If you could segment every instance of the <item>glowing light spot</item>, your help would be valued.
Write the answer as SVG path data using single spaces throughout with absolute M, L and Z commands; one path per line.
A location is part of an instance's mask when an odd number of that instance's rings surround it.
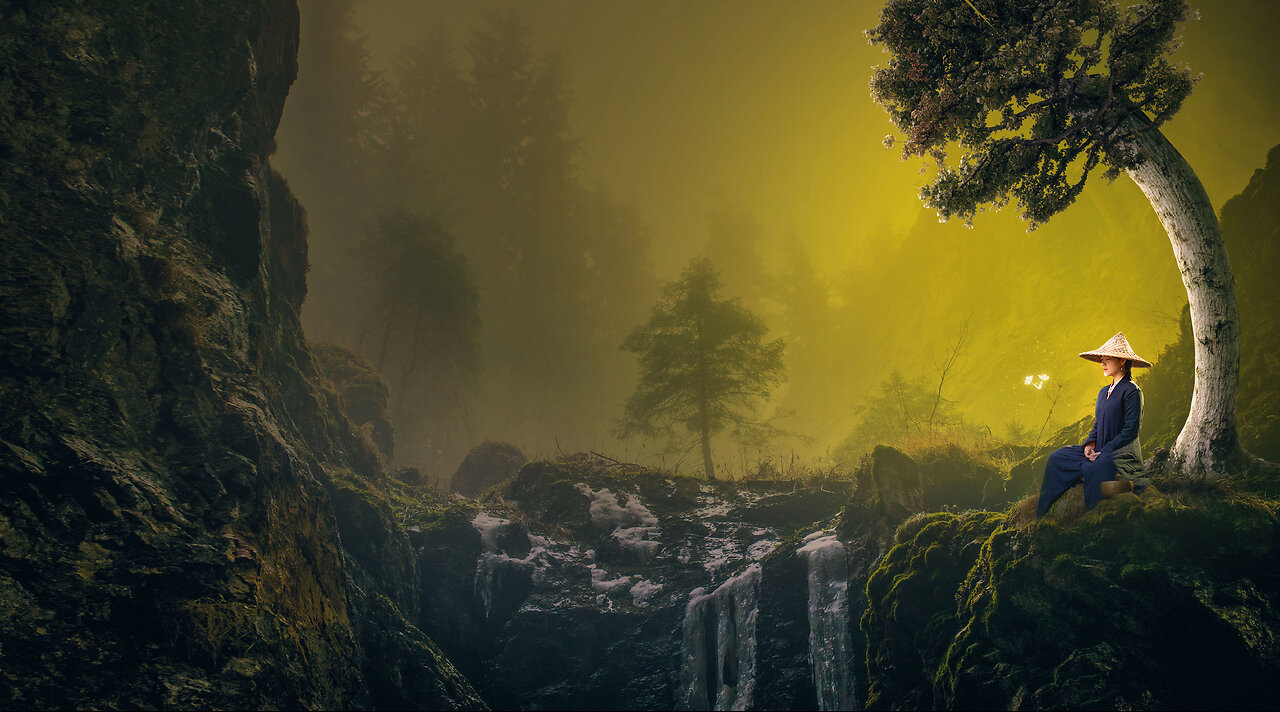
M 1026 385 L 1030 385 L 1038 389 L 1042 389 L 1044 384 L 1050 377 L 1046 374 L 1041 374 L 1039 375 L 1030 375 L 1025 378 L 1024 383 Z

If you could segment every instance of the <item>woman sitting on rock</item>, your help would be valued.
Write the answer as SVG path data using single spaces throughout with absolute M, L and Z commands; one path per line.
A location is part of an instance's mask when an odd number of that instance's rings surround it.
M 1085 506 L 1091 510 L 1102 498 L 1129 491 L 1140 492 L 1147 486 L 1148 480 L 1141 476 L 1142 458 L 1140 441 L 1138 437 L 1143 401 L 1142 391 L 1131 379 L 1132 366 L 1149 367 L 1153 365 L 1135 355 L 1121 331 L 1100 348 L 1079 354 L 1083 358 L 1101 363 L 1104 375 L 1112 379 L 1110 386 L 1103 387 L 1098 394 L 1094 425 L 1083 445 L 1063 447 L 1051 454 L 1046 464 L 1037 511 L 1037 518 L 1043 517 L 1055 501 L 1072 486 L 1083 481 Z

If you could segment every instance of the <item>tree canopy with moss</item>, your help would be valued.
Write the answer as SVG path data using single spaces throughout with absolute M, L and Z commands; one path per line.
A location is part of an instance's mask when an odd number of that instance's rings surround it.
M 1177 112 L 1199 77 L 1172 61 L 1179 25 L 1194 15 L 1186 0 L 1148 0 L 1123 7 L 1113 0 L 889 0 L 868 39 L 891 54 L 888 65 L 875 68 L 869 90 L 902 133 L 902 157 L 929 156 L 937 169 L 920 197 L 945 220 L 958 216 L 972 227 L 974 214 L 988 206 L 998 209 L 1016 198 L 1030 231 L 1071 205 L 1099 166 L 1109 181 L 1126 172 L 1147 196 L 1169 235 L 1188 295 L 1196 344 L 1196 380 L 1190 415 L 1170 454 L 1184 471 L 1220 475 L 1242 465 L 1244 458 L 1236 431 L 1236 400 L 1239 384 L 1239 327 L 1232 272 L 1214 209 L 1194 171 L 1158 129 Z
M 701 442 L 706 477 L 715 478 L 710 437 L 729 424 L 750 424 L 760 403 L 769 398 L 771 388 L 783 381 L 783 339 L 765 340 L 767 328 L 762 320 L 735 300 L 720 299 L 720 276 L 707 259 L 692 260 L 677 281 L 667 284 L 647 323 L 632 331 L 621 347 L 637 356 L 642 372 L 635 392 L 626 400 L 624 417 L 619 421 L 619 436 L 674 434 L 673 426 L 680 425 Z

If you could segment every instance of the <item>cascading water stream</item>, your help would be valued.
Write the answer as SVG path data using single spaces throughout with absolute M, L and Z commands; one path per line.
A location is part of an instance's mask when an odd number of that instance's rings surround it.
M 682 659 L 680 686 L 677 696 L 677 708 L 691 710 L 745 710 L 751 704 L 755 683 L 756 649 L 756 629 L 761 571 L 760 564 L 754 563 L 710 593 L 700 588 L 693 591 L 687 607 L 683 624 Z
M 495 595 L 514 577 L 538 580 L 538 561 L 546 551 L 547 540 L 541 537 L 531 537 L 527 540 L 532 544 L 527 557 L 516 559 L 502 552 L 498 542 L 499 532 L 512 523 L 508 520 L 481 511 L 472 521 L 472 525 L 481 534 L 482 551 L 478 559 L 474 580 L 474 594 L 482 603 L 485 619 L 489 620 L 493 607 Z
M 858 709 L 850 663 L 849 609 L 847 590 L 847 562 L 844 544 L 833 534 L 816 532 L 806 537 L 806 542 L 797 552 L 806 560 L 808 569 L 810 662 L 820 710 L 843 710 Z

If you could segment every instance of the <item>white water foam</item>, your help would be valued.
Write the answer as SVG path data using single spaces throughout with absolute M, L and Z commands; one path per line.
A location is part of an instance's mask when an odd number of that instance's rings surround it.
M 590 498 L 590 511 L 593 523 L 602 529 L 611 530 L 611 535 L 622 549 L 633 552 L 643 561 L 649 561 L 660 549 L 658 519 L 643 503 L 638 495 L 630 495 L 625 506 L 619 503 L 618 496 L 606 488 L 594 490 L 584 482 L 574 486 Z
M 527 572 L 534 581 L 540 581 L 545 574 L 547 547 L 551 542 L 543 537 L 535 536 L 529 538 L 531 548 L 525 557 L 518 559 L 499 551 L 497 539 L 501 528 L 511 524 L 510 520 L 497 517 L 481 511 L 472 521 L 472 525 L 481 535 L 483 549 L 477 563 L 473 586 L 475 595 L 482 601 L 486 620 L 492 609 L 495 580 L 503 575 Z

